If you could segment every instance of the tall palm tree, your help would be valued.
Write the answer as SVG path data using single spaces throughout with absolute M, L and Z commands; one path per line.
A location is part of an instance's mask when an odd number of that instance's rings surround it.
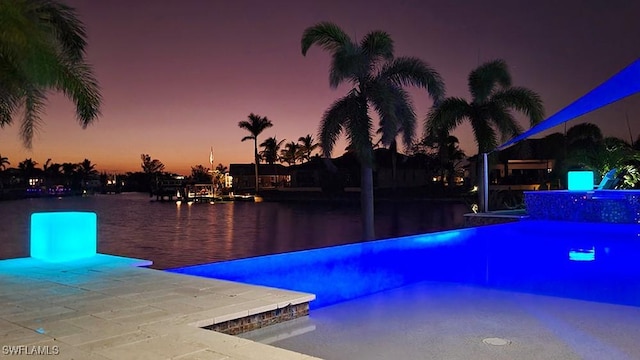
M 301 160 L 304 161 L 304 160 L 309 161 L 311 157 L 312 152 L 316 150 L 320 145 L 314 141 L 313 137 L 309 133 L 307 135 L 298 139 L 300 150 L 302 154 Z
M 278 141 L 275 136 L 273 137 L 269 137 L 259 145 L 264 149 L 260 153 L 260 155 L 264 161 L 265 161 L 269 164 L 273 164 L 279 160 L 279 153 L 281 146 L 285 139 Z
M 23 114 L 20 133 L 24 146 L 30 149 L 34 133 L 42 122 L 41 115 L 45 106 L 47 92 L 51 90 L 61 92 L 75 103 L 77 119 L 83 128 L 90 124 L 99 116 L 101 99 L 99 88 L 91 67 L 85 60 L 86 35 L 84 26 L 72 8 L 52 0 L 0 0 L 0 128 L 11 124 L 21 109 Z
M 452 97 L 444 99 L 439 105 L 431 109 L 427 117 L 425 129 L 427 133 L 436 132 L 449 132 L 465 121 L 470 122 L 478 149 L 478 155 L 491 151 L 498 146 L 498 135 L 501 141 L 505 141 L 522 132 L 521 127 L 514 117 L 511 111 L 515 110 L 525 115 L 529 120 L 531 127 L 544 119 L 544 110 L 540 96 L 530 89 L 512 86 L 512 81 L 506 62 L 502 60 L 494 60 L 481 65 L 472 71 L 468 77 L 468 88 L 472 97 L 471 102 L 459 97 Z M 478 161 L 477 174 L 480 174 L 482 162 Z M 485 204 L 480 204 L 483 209 Z
M 543 119 L 544 115 L 543 105 L 540 96 L 528 88 L 511 86 L 511 77 L 505 60 L 494 60 L 480 66 L 471 72 L 468 78 L 468 87 L 472 97 L 471 103 L 462 98 L 452 97 L 444 99 L 440 104 L 429 112 L 426 123 L 427 133 L 439 129 L 449 131 L 466 121 L 470 121 L 478 148 L 478 153 L 484 153 L 492 150 L 498 146 L 498 136 L 505 141 L 521 132 L 521 127 L 515 119 L 511 111 L 515 110 L 525 115 L 529 120 L 531 127 Z
M 273 126 L 272 122 L 266 117 L 262 117 L 253 113 L 248 116 L 248 120 L 238 122 L 239 127 L 246 130 L 250 132 L 251 135 L 243 137 L 241 141 L 254 140 L 254 151 L 255 173 L 255 190 L 257 194 L 259 190 L 259 179 L 258 168 L 259 162 L 258 145 L 257 138 L 265 129 Z
M 323 155 L 329 157 L 339 135 L 344 131 L 361 164 L 361 196 L 363 235 L 364 240 L 375 238 L 373 222 L 373 179 L 372 120 L 369 114 L 371 108 L 379 116 L 382 129 L 382 143 L 387 146 L 401 133 L 405 146 L 411 144 L 415 130 L 415 114 L 410 97 L 404 87 L 410 85 L 425 88 L 432 97 L 438 98 L 444 93 L 444 86 L 439 74 L 418 58 L 402 57 L 394 58 L 394 48 L 393 41 L 387 32 L 373 31 L 365 35 L 359 43 L 354 41 L 338 26 L 329 22 L 323 22 L 305 29 L 301 42 L 302 52 L 304 56 L 312 45 L 316 45 L 330 52 L 332 57 L 329 73 L 330 86 L 335 89 L 343 82 L 349 82 L 353 87 L 345 96 L 337 100 L 323 115 L 319 133 Z

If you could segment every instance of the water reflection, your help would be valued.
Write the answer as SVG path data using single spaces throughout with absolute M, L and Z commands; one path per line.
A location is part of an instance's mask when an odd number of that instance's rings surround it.
M 98 252 L 153 260 L 155 269 L 174 267 L 356 242 L 360 239 L 359 206 L 355 204 L 304 203 L 300 204 L 271 203 L 267 202 L 260 203 L 180 204 L 151 202 L 145 194 L 120 194 L 56 199 L 34 199 L 0 202 L 0 216 L 2 220 L 0 235 L 0 258 L 7 258 L 28 256 L 29 249 L 28 238 L 29 217 L 32 212 L 54 210 L 95 211 L 98 215 Z M 376 204 L 375 234 L 381 238 L 437 231 L 462 226 L 463 214 L 468 211 L 464 204 L 409 201 Z

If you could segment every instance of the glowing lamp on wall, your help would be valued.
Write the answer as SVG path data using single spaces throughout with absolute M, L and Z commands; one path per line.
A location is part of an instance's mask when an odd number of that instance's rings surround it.
M 31 217 L 30 240 L 30 257 L 49 262 L 61 262 L 90 257 L 96 255 L 97 249 L 97 214 L 92 212 L 45 212 L 41 213 L 33 213 Z
M 594 175 L 592 171 L 568 171 L 568 190 L 573 191 L 590 191 L 594 189 Z

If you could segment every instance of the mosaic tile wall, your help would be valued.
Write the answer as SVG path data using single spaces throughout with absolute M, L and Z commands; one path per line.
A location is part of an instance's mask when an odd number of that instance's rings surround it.
M 295 305 L 289 305 L 283 308 L 265 312 L 208 326 L 203 328 L 206 329 L 232 335 L 236 335 L 285 321 L 288 321 L 303 316 L 309 315 L 309 302 Z
M 597 190 L 595 191 L 528 191 L 524 193 L 527 212 L 531 219 L 558 220 L 584 222 L 596 222 L 640 224 L 640 191 L 634 190 Z

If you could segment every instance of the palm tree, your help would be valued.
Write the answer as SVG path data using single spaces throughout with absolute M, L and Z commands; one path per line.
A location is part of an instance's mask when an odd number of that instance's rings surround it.
M 442 149 L 439 149 L 440 155 L 440 159 L 446 172 L 447 182 L 447 187 L 455 187 L 455 175 L 459 172 L 462 162 L 466 157 L 466 156 L 463 150 L 459 148 L 459 141 L 457 137 L 449 135 L 441 145 Z
M 49 185 L 55 185 L 54 182 L 60 179 L 61 173 L 61 164 L 57 163 L 52 163 L 52 159 L 48 158 L 43 166 L 43 170 L 45 178 L 45 182 Z
M 343 82 L 348 81 L 353 87 L 347 95 L 333 103 L 323 116 L 319 133 L 323 155 L 329 157 L 339 135 L 344 131 L 361 164 L 361 195 L 363 239 L 374 239 L 373 212 L 373 179 L 372 120 L 369 114 L 370 107 L 378 114 L 382 128 L 382 144 L 389 145 L 401 132 L 405 146 L 411 144 L 415 130 L 415 115 L 410 97 L 403 87 L 409 85 L 426 88 L 431 97 L 439 98 L 443 93 L 444 86 L 439 74 L 419 59 L 410 57 L 394 57 L 393 39 L 384 31 L 371 31 L 359 43 L 355 42 L 338 26 L 329 22 L 323 22 L 308 28 L 304 31 L 301 42 L 302 54 L 305 55 L 311 46 L 315 44 L 331 53 L 332 57 L 329 73 L 330 86 L 335 89 Z
M 427 117 L 425 129 L 427 133 L 436 132 L 449 132 L 465 121 L 470 122 L 478 148 L 478 155 L 489 152 L 498 146 L 498 135 L 503 142 L 521 133 L 522 129 L 510 111 L 515 110 L 525 115 L 529 120 L 531 127 L 543 119 L 544 113 L 542 102 L 539 95 L 530 89 L 512 86 L 511 76 L 506 63 L 502 60 L 494 60 L 481 65 L 470 73 L 468 80 L 468 87 L 472 97 L 471 103 L 462 98 L 454 97 L 446 98 L 436 107 L 432 108 Z M 480 174 L 482 162 L 478 161 L 478 174 Z M 482 209 L 485 204 L 480 204 Z
M 219 163 L 216 167 L 214 171 L 214 185 L 216 189 L 220 189 L 226 186 L 225 179 L 225 175 L 228 171 L 228 168 L 221 163 Z
M 301 156 L 300 148 L 298 143 L 291 141 L 285 145 L 285 148 L 281 150 L 281 154 L 280 157 L 282 162 L 286 162 L 289 165 L 294 165 Z
M 90 160 L 85 158 L 83 161 L 78 164 L 78 172 L 80 176 L 85 187 L 88 185 L 88 180 L 92 178 L 97 176 L 99 173 L 97 169 L 95 169 L 96 165 L 92 164 Z
M 147 154 L 141 154 L 141 161 L 142 159 L 141 167 L 145 175 L 150 191 L 151 196 L 157 189 L 159 185 L 159 176 L 162 172 L 166 166 L 158 159 L 153 159 Z
M 78 171 L 78 163 L 72 163 L 66 162 L 61 165 L 62 172 L 66 180 L 65 185 L 75 188 L 79 186 L 80 181 Z
M 566 157 L 556 164 L 556 168 L 561 177 L 565 178 L 566 172 L 572 168 L 586 168 L 592 170 L 601 177 L 611 169 L 617 169 L 622 182 L 618 187 L 629 188 L 636 187 L 638 183 L 638 165 L 640 165 L 640 151 L 634 149 L 632 145 L 621 139 L 614 137 L 604 137 L 599 127 L 591 123 L 580 123 L 568 129 L 564 141 L 566 145 Z
M 250 132 L 251 135 L 243 137 L 241 141 L 254 140 L 254 151 L 255 173 L 255 186 L 256 194 L 259 190 L 259 181 L 258 166 L 259 162 L 258 145 L 257 138 L 265 129 L 273 126 L 272 122 L 265 117 L 262 117 L 253 113 L 248 116 L 249 121 L 240 121 L 238 124 L 239 127 L 246 130 Z
M 313 138 L 309 133 L 307 135 L 298 139 L 300 150 L 302 154 L 302 161 L 307 160 L 305 161 L 310 161 L 311 156 L 312 152 L 318 148 L 320 144 L 314 142 Z
M 566 141 L 567 151 L 573 148 L 591 148 L 602 142 L 604 139 L 601 129 L 596 125 L 592 123 L 581 123 L 576 125 L 575 125 L 568 129 L 566 135 Z
M 6 165 L 10 165 L 10 162 L 9 162 L 7 157 L 4 157 L 0 155 L 0 171 L 2 171 L 6 170 Z
M 515 87 L 511 85 L 511 77 L 506 63 L 502 60 L 494 60 L 480 66 L 471 72 L 468 78 L 468 86 L 472 96 L 471 103 L 462 98 L 451 97 L 444 100 L 430 111 L 427 118 L 426 128 L 429 133 L 439 128 L 449 132 L 467 119 L 471 124 L 478 147 L 478 153 L 485 153 L 494 149 L 498 144 L 498 135 L 505 141 L 521 132 L 521 127 L 512 115 L 511 110 L 519 111 L 528 117 L 531 127 L 543 119 L 544 111 L 540 96 L 532 90 L 522 87 Z
M 18 164 L 18 168 L 24 181 L 28 185 L 36 185 L 34 184 L 30 184 L 30 179 L 34 177 L 38 173 L 42 171 L 42 170 L 35 167 L 39 164 L 30 158 L 28 158 Z
M 75 103 L 77 119 L 83 128 L 92 123 L 100 114 L 101 95 L 91 67 L 85 60 L 86 32 L 74 9 L 52 0 L 1 0 L 0 8 L 0 127 L 11 124 L 18 113 L 23 113 L 20 133 L 24 146 L 30 149 L 34 133 L 42 122 L 41 115 L 45 106 L 47 92 L 51 90 L 61 92 Z
M 149 174 L 155 174 L 160 173 L 164 170 L 165 166 L 160 160 L 156 159 L 151 159 L 150 155 L 146 154 L 141 154 L 141 161 L 142 159 L 141 167 L 144 173 Z
M 227 172 L 228 170 L 228 168 L 221 163 L 220 163 L 216 166 L 215 171 L 216 171 L 223 174 Z
M 259 145 L 264 149 L 260 153 L 260 155 L 264 161 L 265 161 L 269 164 L 273 164 L 279 160 L 279 154 L 280 148 L 282 144 L 285 140 L 277 141 L 276 137 L 269 137 Z
M 6 166 L 11 164 L 10 163 L 7 157 L 2 157 L 4 156 L 0 155 L 0 198 L 3 194 L 4 190 L 4 178 L 3 173 L 5 169 L 6 171 Z
M 209 175 L 209 169 L 200 164 L 199 165 L 193 166 L 191 168 L 191 180 L 197 183 L 206 183 L 210 181 L 211 180 L 215 180 L 215 174 Z

